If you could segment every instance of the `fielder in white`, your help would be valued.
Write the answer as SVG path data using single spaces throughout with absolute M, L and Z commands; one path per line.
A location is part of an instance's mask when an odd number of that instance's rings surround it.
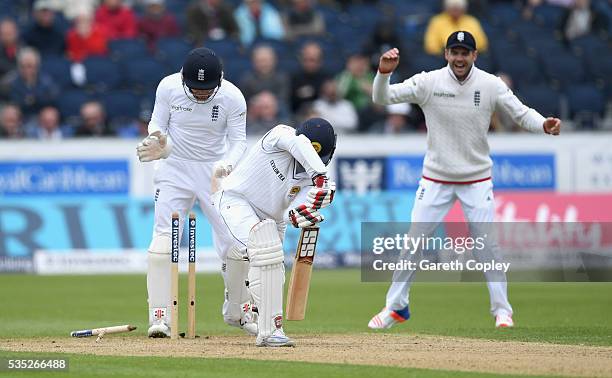
M 141 162 L 158 161 L 154 178 L 155 194 L 155 214 L 153 236 L 148 251 L 148 270 L 147 279 L 149 314 L 148 336 L 153 337 L 165 337 L 170 335 L 169 307 L 171 302 L 170 286 L 171 212 L 179 212 L 181 221 L 181 233 L 185 217 L 197 201 L 213 227 L 213 237 L 217 239 L 216 229 L 221 227 L 211 201 L 211 175 L 221 176 L 229 173 L 246 150 L 246 102 L 240 90 L 230 82 L 224 79 L 220 60 L 213 51 L 206 48 L 198 48 L 191 51 L 185 59 L 181 72 L 163 78 L 157 88 L 154 110 L 148 128 L 149 135 L 137 146 L 137 153 Z
M 448 65 L 440 69 L 415 75 L 402 83 L 390 85 L 390 76 L 399 64 L 399 50 L 395 48 L 384 53 L 380 59 L 378 72 L 373 84 L 373 101 L 378 104 L 417 103 L 424 111 L 427 128 L 427 150 L 424 162 L 423 174 L 417 190 L 411 219 L 413 227 L 421 227 L 415 235 L 429 234 L 444 218 L 454 203 L 458 199 L 472 231 L 478 225 L 493 221 L 495 209 L 491 176 L 492 161 L 489 155 L 487 135 L 493 111 L 504 112 L 523 128 L 535 133 L 559 134 L 561 123 L 558 118 L 545 118 L 537 112 L 521 103 L 501 79 L 477 68 L 474 63 L 477 57 L 476 42 L 468 31 L 457 31 L 450 35 L 447 41 L 445 55 Z M 371 319 L 368 326 L 374 329 L 384 329 L 409 318 L 409 290 L 415 271 L 405 271 L 396 275 L 387 293 L 385 308 Z M 505 274 L 485 274 L 490 296 L 490 310 L 495 319 L 495 327 L 513 327 L 513 310 L 508 300 Z M 478 258 L 496 256 L 499 247 L 493 242 L 488 244 L 485 251 Z
M 251 297 L 257 309 L 258 330 L 256 346 L 293 346 L 293 341 L 283 333 L 283 287 L 285 274 L 282 242 L 288 221 L 295 227 L 308 227 L 324 220 L 318 210 L 331 204 L 336 185 L 327 181 L 327 166 L 335 149 L 336 136 L 332 127 L 327 121 L 320 118 L 314 118 L 306 121 L 296 129 L 285 125 L 278 125 L 261 138 L 249 151 L 234 170 L 221 184 L 221 190 L 214 195 L 215 207 L 228 232 L 223 235 L 229 240 L 222 244 L 228 246 L 226 253 L 226 303 L 224 317 L 229 317 L 239 312 L 241 306 L 249 305 Z

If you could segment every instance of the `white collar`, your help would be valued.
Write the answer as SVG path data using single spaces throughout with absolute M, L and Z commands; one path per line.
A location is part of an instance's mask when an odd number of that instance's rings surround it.
M 460 85 L 463 85 L 469 81 L 476 69 L 475 63 L 474 62 L 470 71 L 466 77 L 463 81 L 460 81 L 456 76 L 453 71 L 450 67 L 450 64 L 447 64 L 447 68 L 449 73 L 454 80 Z

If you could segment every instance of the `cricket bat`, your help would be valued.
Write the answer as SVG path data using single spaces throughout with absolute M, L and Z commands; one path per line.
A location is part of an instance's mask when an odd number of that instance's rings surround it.
M 304 320 L 307 305 L 308 295 L 314 258 L 318 236 L 321 229 L 317 226 L 303 228 L 301 231 L 290 279 L 287 297 L 286 320 Z

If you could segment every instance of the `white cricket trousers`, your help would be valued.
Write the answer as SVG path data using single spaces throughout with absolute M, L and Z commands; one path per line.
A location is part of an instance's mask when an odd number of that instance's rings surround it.
M 157 235 L 164 235 L 171 236 L 171 217 L 173 212 L 179 212 L 180 221 L 180 235 L 181 235 L 188 212 L 194 207 L 195 201 L 199 201 L 200 208 L 212 226 L 213 242 L 218 252 L 225 249 L 222 244 L 222 238 L 217 237 L 219 230 L 225 231 L 225 227 L 212 204 L 210 192 L 211 188 L 210 178 L 214 162 L 205 162 L 185 161 L 169 158 L 158 162 L 154 178 L 155 200 L 155 207 L 153 237 Z M 170 251 L 167 250 L 167 263 L 153 265 L 149 264 L 147 275 L 147 283 L 149 308 L 167 307 L 170 303 Z
M 418 235 L 423 233 L 427 236 L 431 234 L 451 209 L 457 198 L 460 202 L 465 216 L 470 226 L 481 223 L 485 224 L 494 221 L 495 210 L 492 181 L 488 180 L 471 184 L 444 184 L 422 178 L 420 182 L 416 194 L 411 217 L 412 227 L 422 227 L 429 228 L 429 230 L 419 230 Z M 492 315 L 505 314 L 512 315 L 513 309 L 508 301 L 506 275 L 497 271 L 495 274 L 485 274 L 490 297 L 490 311 Z M 416 272 L 407 270 L 396 275 L 387 293 L 386 300 L 386 307 L 391 310 L 401 310 L 409 305 L 409 291 Z M 475 254 L 475 259 L 482 259 L 483 255 L 498 258 L 498 247 L 495 241 L 486 244 L 486 252 L 482 255 Z
M 180 236 L 182 231 L 187 214 L 193 207 L 196 200 L 199 202 L 200 208 L 212 227 L 213 241 L 216 247 L 220 240 L 217 235 L 218 231 L 224 227 L 212 203 L 211 196 L 211 175 L 214 162 L 181 161 L 172 158 L 159 161 L 154 177 L 155 197 L 154 234 L 160 235 L 162 234 L 171 235 L 171 212 L 178 212 L 180 217 Z

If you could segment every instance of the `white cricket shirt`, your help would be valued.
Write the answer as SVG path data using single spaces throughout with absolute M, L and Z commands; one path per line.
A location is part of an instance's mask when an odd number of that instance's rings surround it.
M 521 103 L 501 79 L 473 66 L 468 76 L 463 82 L 459 82 L 449 66 L 441 69 L 417 74 L 401 83 L 390 85 L 389 80 L 390 74 L 377 74 L 374 80 L 373 99 L 375 103 L 385 105 L 406 102 L 418 104 L 424 112 L 427 129 L 427 151 L 424 161 L 423 176 L 435 181 L 450 182 L 464 182 L 478 181 L 490 178 L 492 164 L 487 135 L 493 111 L 503 112 L 512 118 L 518 125 L 532 132 L 544 133 L 543 125 L 545 118 L 537 112 Z
M 313 185 L 313 177 L 327 173 L 327 169 L 308 139 L 304 135 L 297 136 L 294 128 L 284 125 L 278 125 L 256 142 L 234 170 L 222 181 L 222 190 L 226 193 L 242 196 L 254 207 L 276 221 L 281 222 L 287 219 L 286 214 L 291 206 L 298 206 L 304 198 L 307 192 Z
M 246 149 L 246 101 L 240 90 L 234 84 L 224 79 L 217 93 L 213 99 L 203 104 L 199 104 L 191 100 L 186 94 L 182 84 L 181 73 L 176 73 L 163 78 L 157 88 L 154 110 L 148 128 L 150 134 L 155 131 L 160 131 L 170 137 L 173 146 L 169 159 L 209 162 L 224 159 L 235 166 L 240 157 Z

